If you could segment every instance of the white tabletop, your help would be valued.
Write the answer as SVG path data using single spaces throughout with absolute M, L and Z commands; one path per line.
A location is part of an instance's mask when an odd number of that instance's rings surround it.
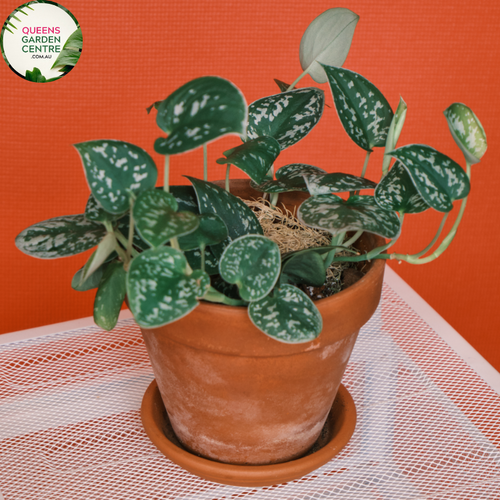
M 355 400 L 358 412 L 357 428 L 348 446 L 332 461 L 302 479 L 282 485 L 254 489 L 218 485 L 193 476 L 163 457 L 150 442 L 141 426 L 139 410 L 143 393 L 153 377 L 140 332 L 126 311 L 113 332 L 105 332 L 93 325 L 91 318 L 0 336 L 0 500 L 49 500 L 228 499 L 233 498 L 266 499 L 327 499 L 379 500 L 440 499 L 500 499 L 500 375 L 411 289 L 391 269 L 387 268 L 382 302 L 370 322 L 362 329 L 343 381 Z

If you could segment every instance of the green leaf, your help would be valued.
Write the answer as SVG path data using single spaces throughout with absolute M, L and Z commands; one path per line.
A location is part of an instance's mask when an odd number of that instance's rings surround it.
M 143 328 L 155 328 L 175 321 L 186 315 L 198 305 L 198 298 L 202 297 L 210 285 L 210 279 L 208 275 L 198 270 L 189 275 L 187 273 L 187 262 L 182 252 L 170 247 L 164 246 L 143 252 L 132 260 L 127 277 L 127 291 L 130 307 L 137 323 Z
M 281 151 L 279 143 L 273 137 L 258 137 L 247 142 L 235 148 L 228 150 L 223 153 L 226 157 L 215 160 L 219 164 L 231 164 L 236 166 L 248 175 L 255 183 L 261 183 L 265 178 L 268 171 L 272 166 Z
M 248 301 L 259 300 L 267 295 L 275 285 L 280 273 L 281 258 L 279 248 L 277 244 L 264 236 L 258 235 L 244 235 L 230 243 L 224 251 L 221 257 L 219 267 L 221 276 L 226 282 L 237 285 L 242 299 Z
M 96 324 L 105 330 L 110 331 L 116 326 L 120 311 L 126 295 L 126 278 L 127 274 L 123 267 L 123 262 L 115 261 L 109 264 L 104 273 L 97 292 L 94 303 L 94 320 Z
M 58 56 L 51 69 L 59 67 L 61 72 L 67 72 L 75 66 L 80 57 L 83 45 L 83 38 L 81 29 L 77 28 L 70 36 L 65 43 L 62 50 Z
M 135 145 L 121 141 L 109 140 L 99 140 L 74 144 L 82 160 L 88 184 L 94 197 L 104 210 L 113 214 L 122 214 L 130 208 L 130 193 L 138 194 L 142 191 L 155 187 L 157 177 L 157 170 L 154 162 L 147 152 Z
M 154 189 L 150 189 L 139 194 L 133 206 L 133 216 L 137 230 L 144 241 L 153 247 L 158 247 L 175 237 L 181 236 L 189 233 L 195 230 L 199 226 L 199 221 L 197 216 L 191 212 L 176 212 L 178 206 L 174 196 L 162 190 Z
M 361 230 L 377 234 L 385 238 L 394 238 L 400 233 L 400 221 L 395 213 L 381 208 L 372 196 L 351 196 L 347 201 L 335 195 L 317 195 L 309 198 L 303 202 L 298 211 L 298 220 L 309 226 L 336 234 L 347 231 L 356 231 Z
M 282 150 L 294 144 L 306 136 L 318 122 L 321 117 L 324 106 L 324 92 L 316 88 L 302 88 L 262 98 L 254 102 L 249 106 L 247 136 L 250 140 L 263 136 L 270 136 L 277 140 Z
M 199 214 L 198 202 L 197 201 L 196 194 L 193 187 L 189 185 L 179 185 L 175 186 L 170 186 L 169 191 L 175 198 L 178 205 L 178 211 L 188 211 L 197 214 Z
M 194 187 L 198 200 L 199 209 L 202 214 L 214 214 L 219 216 L 223 220 L 227 227 L 228 231 L 228 235 L 227 239 L 216 245 L 210 246 L 216 257 L 220 257 L 225 247 L 233 240 L 241 236 L 248 234 L 263 234 L 262 228 L 257 218 L 251 209 L 239 198 L 231 194 L 214 184 L 191 177 L 187 177 Z
M 391 152 L 390 155 L 400 160 L 410 175 L 414 184 L 420 195 L 427 204 L 436 210 L 442 212 L 449 212 L 453 207 L 453 201 L 463 198 L 469 194 L 470 184 L 467 175 L 459 165 L 447 156 L 426 145 L 413 144 L 399 148 Z
M 391 210 L 403 213 L 407 213 L 411 214 L 423 212 L 429 208 L 417 191 L 409 174 L 400 162 L 396 162 L 387 175 L 385 175 L 375 189 L 375 199 L 379 206 L 387 210 Z
M 124 214 L 112 214 L 105 211 L 98 203 L 92 194 L 88 198 L 87 204 L 85 210 L 85 218 L 88 220 L 105 223 L 108 222 L 113 222 L 122 216 Z
M 367 151 L 371 151 L 373 147 L 384 147 L 393 116 L 391 107 L 380 91 L 369 81 L 357 73 L 341 68 L 329 66 L 323 66 L 328 78 L 338 115 L 346 132 L 357 145 Z
M 198 216 L 199 224 L 198 228 L 191 233 L 180 237 L 178 241 L 180 248 L 185 251 L 187 250 L 191 250 L 205 246 L 214 245 L 224 240 L 228 237 L 228 230 L 226 225 L 220 217 L 214 214 L 203 214 Z
M 294 163 L 296 164 L 285 165 L 276 171 L 276 180 L 267 181 L 260 184 L 251 184 L 252 187 L 261 191 L 268 193 L 277 193 L 297 191 L 303 192 L 307 192 L 307 186 L 304 179 L 304 176 L 315 174 L 322 174 L 327 172 L 317 167 L 305 164 Z
M 75 274 L 72 279 L 71 286 L 74 290 L 84 292 L 98 287 L 105 270 L 108 264 L 104 264 L 93 273 L 89 276 L 87 280 L 82 281 L 82 276 L 84 267 L 80 268 Z
M 103 265 L 114 251 L 117 244 L 116 239 L 113 233 L 107 233 L 98 245 L 97 249 L 90 257 L 85 265 L 81 276 L 82 284 L 98 269 Z
M 313 173 L 306 176 L 305 179 L 309 193 L 313 195 L 346 192 L 351 192 L 366 189 L 374 189 L 377 185 L 376 183 L 365 178 L 355 176 L 350 174 L 340 173 L 321 174 Z
M 158 106 L 157 123 L 160 128 L 168 134 L 168 138 L 158 138 L 155 143 L 155 151 L 161 154 L 169 155 L 181 153 L 192 150 L 210 141 L 229 134 L 243 135 L 245 130 L 247 105 L 240 90 L 230 82 L 218 77 L 209 76 L 196 79 L 185 84 L 173 93 Z
M 34 67 L 32 71 L 27 70 L 25 75 L 25 79 L 29 81 L 36 82 L 45 82 L 47 81 L 46 77 L 42 75 L 40 69 Z
M 319 63 L 339 67 L 343 65 L 348 54 L 359 16 L 350 10 L 343 8 L 331 8 L 313 20 L 306 30 L 301 40 L 299 53 L 300 61 L 303 71 L 308 70 L 309 75 L 318 83 L 325 83 L 327 79 L 324 71 Z
M 311 251 L 293 255 L 283 263 L 280 280 L 282 283 L 304 284 L 318 287 L 323 285 L 326 280 L 326 275 L 325 264 L 318 251 Z
M 205 255 L 205 272 L 211 276 L 219 274 L 219 259 L 215 256 L 210 247 L 206 247 L 204 251 Z M 201 269 L 201 252 L 200 248 L 183 252 L 189 264 L 192 269 Z
M 486 151 L 487 147 L 487 141 L 485 132 L 481 123 L 472 110 L 462 103 L 454 103 L 447 108 L 444 112 L 446 118 L 453 138 L 465 157 L 466 161 L 470 164 L 478 163 Z
M 102 240 L 106 233 L 105 227 L 101 224 L 86 220 L 83 214 L 58 217 L 46 220 L 33 225 L 22 231 L 16 238 L 15 243 L 18 249 L 28 255 L 43 259 L 50 259 L 75 255 L 86 251 L 95 246 Z
M 317 308 L 305 293 L 292 285 L 284 284 L 271 296 L 266 297 L 258 301 L 250 303 L 248 309 L 249 317 L 256 327 L 272 338 L 285 343 L 302 343 L 311 341 L 318 337 L 322 329 L 322 318 Z
M 382 168 L 384 175 L 388 172 L 388 169 L 390 164 L 391 158 L 388 154 L 395 148 L 404 124 L 406 117 L 407 110 L 407 106 L 404 100 L 401 97 L 397 108 L 392 120 L 387 137 Z

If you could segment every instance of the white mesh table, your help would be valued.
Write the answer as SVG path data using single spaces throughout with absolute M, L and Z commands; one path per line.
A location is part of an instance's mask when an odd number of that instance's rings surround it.
M 295 499 L 409 500 L 414 499 L 445 500 L 500 499 L 500 376 L 408 287 L 391 270 L 387 268 L 382 302 L 373 318 L 362 330 L 343 381 L 355 400 L 358 412 L 358 424 L 353 438 L 341 454 L 324 466 L 299 480 L 270 487 L 246 488 L 219 485 L 197 478 L 171 462 L 157 451 L 142 429 L 139 410 L 143 394 L 153 377 L 140 332 L 132 320 L 124 318 L 112 333 L 104 332 L 86 320 L 68 325 L 62 330 L 60 325 L 0 336 L 0 500 L 138 500 Z

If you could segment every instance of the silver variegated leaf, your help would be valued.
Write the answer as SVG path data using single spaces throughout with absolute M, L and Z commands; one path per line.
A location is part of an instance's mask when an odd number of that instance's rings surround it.
M 80 143 L 75 145 L 83 164 L 88 184 L 93 195 L 101 207 L 107 212 L 114 214 L 122 214 L 130 208 L 130 192 L 137 194 L 144 190 L 155 187 L 157 177 L 157 170 L 154 162 L 147 152 L 135 145 L 121 141 L 109 140 L 99 140 Z
M 43 221 L 26 228 L 16 238 L 15 243 L 18 249 L 29 256 L 45 259 L 64 257 L 82 253 L 99 244 L 107 232 L 102 224 L 87 220 L 83 214 L 58 217 Z
M 249 106 L 247 136 L 250 140 L 263 136 L 270 136 L 277 140 L 282 150 L 294 144 L 307 135 L 318 122 L 323 112 L 324 104 L 324 92 L 316 88 L 302 88 L 262 98 L 254 102 Z
M 191 212 L 175 212 L 178 205 L 173 195 L 164 191 L 156 189 L 152 189 L 141 193 L 137 198 L 133 207 L 133 215 L 136 225 L 137 230 L 143 240 L 153 247 L 157 247 L 162 245 L 171 239 L 192 232 L 198 227 L 199 223 L 198 217 Z
M 216 257 L 220 257 L 225 247 L 233 240 L 245 234 L 263 234 L 262 228 L 257 218 L 251 209 L 239 198 L 231 194 L 214 184 L 196 178 L 188 177 L 193 186 L 197 196 L 200 212 L 204 214 L 214 214 L 219 216 L 223 220 L 227 227 L 228 231 L 228 235 L 227 239 L 216 245 L 210 246 Z
M 365 231 L 377 234 L 385 238 L 394 238 L 400 233 L 400 222 L 398 217 L 394 212 L 386 210 L 380 207 L 372 196 L 351 196 L 347 201 L 335 195 L 318 195 L 311 197 L 303 202 L 299 208 L 298 213 L 299 220 L 309 226 L 336 234 L 347 231 Z
M 268 296 L 258 301 L 250 303 L 248 309 L 249 316 L 254 325 L 270 337 L 285 343 L 300 343 L 309 342 L 318 337 L 322 329 L 322 317 L 315 305 L 304 292 L 291 285 L 283 284 L 272 296 Z
M 204 259 L 205 267 L 205 272 L 211 276 L 219 274 L 219 259 L 215 256 L 210 247 L 206 247 L 204 250 L 205 261 Z M 192 269 L 201 269 L 201 250 L 202 249 L 198 248 L 193 250 L 184 251 L 184 254 L 189 264 Z
M 203 214 L 198 216 L 199 225 L 196 230 L 186 235 L 179 237 L 178 242 L 181 249 L 185 251 L 217 244 L 224 240 L 228 237 L 228 230 L 226 225 L 220 217 L 214 214 Z
M 91 194 L 88 199 L 84 215 L 87 220 L 96 221 L 104 223 L 107 222 L 112 222 L 116 220 L 121 217 L 121 214 L 112 214 L 105 211 L 98 203 L 92 194 Z
M 247 107 L 246 102 L 240 90 L 229 81 L 218 77 L 209 76 L 195 79 L 187 83 L 178 89 L 158 105 L 157 123 L 160 128 L 168 134 L 168 138 L 158 138 L 155 143 L 155 151 L 162 154 L 169 155 L 190 151 L 210 141 L 229 134 L 244 135 L 247 116 Z
M 188 276 L 187 271 L 187 262 L 182 252 L 170 247 L 164 246 L 158 248 L 147 250 L 132 260 L 127 276 L 127 293 L 130 307 L 137 323 L 144 328 L 152 328 L 161 326 L 180 319 L 194 309 L 198 304 L 197 298 L 201 298 L 210 286 L 210 277 L 199 269 Z
M 123 267 L 123 262 L 116 261 L 109 264 L 104 273 L 95 297 L 93 314 L 95 323 L 105 330 L 110 331 L 116 326 L 120 311 L 126 295 L 126 272 Z
M 188 185 L 179 185 L 175 186 L 170 186 L 169 191 L 175 198 L 178 205 L 178 211 L 189 211 L 194 213 L 199 214 L 198 202 L 197 201 L 196 194 L 192 186 Z
M 343 8 L 331 8 L 313 20 L 306 30 L 301 40 L 299 53 L 300 61 L 303 71 L 308 70 L 309 75 L 318 83 L 324 83 L 328 80 L 324 71 L 319 63 L 341 67 L 344 63 L 349 51 L 359 16 L 350 10 Z
M 375 199 L 379 206 L 385 209 L 410 214 L 420 213 L 428 209 L 429 207 L 418 193 L 409 174 L 400 162 L 396 162 L 388 174 L 384 176 L 375 189 Z
M 240 146 L 228 150 L 223 153 L 226 157 L 215 160 L 219 164 L 233 164 L 244 172 L 256 183 L 261 183 L 265 178 L 267 173 L 272 166 L 281 151 L 279 143 L 272 137 L 266 136 L 250 140 Z
M 486 151 L 487 147 L 486 135 L 483 126 L 472 110 L 462 103 L 454 103 L 447 108 L 444 112 L 446 118 L 452 135 L 456 143 L 464 154 L 466 161 L 470 164 L 478 163 Z
M 328 78 L 337 111 L 342 124 L 348 135 L 357 145 L 365 150 L 370 151 L 374 147 L 384 147 L 393 116 L 393 112 L 388 102 L 379 90 L 369 81 L 357 73 L 341 68 L 330 66 L 323 66 Z
M 373 189 L 376 187 L 376 183 L 365 178 L 355 176 L 350 174 L 340 173 L 320 174 L 315 173 L 304 176 L 308 191 L 311 195 L 326 194 L 333 193 L 350 192 L 367 189 Z
M 447 156 L 428 146 L 415 144 L 402 147 L 392 151 L 390 155 L 396 158 L 404 165 L 411 177 L 414 184 L 420 195 L 428 205 L 440 212 L 449 212 L 453 207 L 453 201 L 466 197 L 470 189 L 469 179 L 460 165 Z
M 304 176 L 315 174 L 322 174 L 327 172 L 317 167 L 305 164 L 300 164 L 296 163 L 283 166 L 276 171 L 276 180 L 267 181 L 260 184 L 251 184 L 253 188 L 254 188 L 267 193 L 277 193 L 297 191 L 303 192 L 307 192 L 307 186 L 304 179 Z
M 219 263 L 220 275 L 226 282 L 237 285 L 242 299 L 248 301 L 260 300 L 270 292 L 276 283 L 280 274 L 281 260 L 279 247 L 275 242 L 261 235 L 245 235 L 233 241 L 227 246 L 222 255 Z

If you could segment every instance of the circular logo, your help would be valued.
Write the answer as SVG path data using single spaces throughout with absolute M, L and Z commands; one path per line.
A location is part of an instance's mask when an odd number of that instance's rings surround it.
M 83 41 L 81 29 L 75 17 L 64 7 L 54 2 L 46 0 L 35 0 L 22 5 L 12 12 L 4 23 L 0 36 L 0 45 L 3 57 L 11 69 L 19 76 L 29 81 L 38 82 L 47 82 L 59 79 L 73 69 L 80 57 Z

